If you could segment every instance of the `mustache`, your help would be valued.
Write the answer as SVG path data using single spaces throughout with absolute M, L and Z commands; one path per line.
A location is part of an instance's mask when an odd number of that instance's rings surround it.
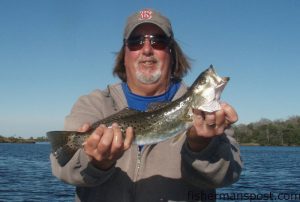
M 142 56 L 138 58 L 137 61 L 138 63 L 143 62 L 157 62 L 160 60 L 158 59 L 154 56 L 146 57 Z

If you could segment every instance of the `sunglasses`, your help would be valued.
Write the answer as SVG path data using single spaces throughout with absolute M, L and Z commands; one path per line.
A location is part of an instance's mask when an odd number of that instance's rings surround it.
M 170 44 L 171 40 L 171 38 L 164 35 L 140 35 L 138 36 L 133 36 L 129 37 L 126 41 L 124 38 L 125 45 L 126 44 L 130 51 L 136 51 L 142 49 L 144 45 L 146 37 L 150 42 L 152 48 L 158 50 L 164 50 Z

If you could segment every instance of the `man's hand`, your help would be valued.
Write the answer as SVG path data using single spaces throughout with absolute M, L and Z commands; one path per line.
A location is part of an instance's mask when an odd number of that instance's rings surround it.
M 100 125 L 91 135 L 84 143 L 84 149 L 85 153 L 89 156 L 93 165 L 98 168 L 102 170 L 106 170 L 112 167 L 115 163 L 131 145 L 134 137 L 133 130 L 131 126 L 126 129 L 125 139 L 123 141 L 123 136 L 118 124 L 114 123 L 110 129 L 104 125 Z M 84 124 L 78 131 L 80 132 L 84 132 L 88 130 L 90 126 L 88 124 Z
M 238 120 L 238 116 L 234 108 L 229 105 L 225 103 L 221 103 L 221 109 L 218 111 L 210 113 L 197 110 L 193 110 L 194 115 L 193 118 L 193 125 L 190 129 L 187 134 L 188 144 L 191 150 L 196 152 L 200 151 L 206 147 L 209 143 L 213 137 L 223 134 L 225 129 Z

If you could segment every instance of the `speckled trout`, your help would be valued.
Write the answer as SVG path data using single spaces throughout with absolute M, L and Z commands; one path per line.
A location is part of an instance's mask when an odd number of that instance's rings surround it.
M 100 124 L 105 124 L 108 128 L 114 123 L 118 123 L 123 135 L 125 132 L 126 128 L 130 126 L 133 127 L 135 136 L 134 143 L 138 145 L 153 144 L 169 139 L 183 132 L 192 126 L 192 109 L 197 109 L 208 112 L 213 112 L 220 109 L 220 95 L 229 79 L 229 77 L 221 77 L 217 75 L 212 65 L 209 68 L 202 72 L 183 96 L 173 102 L 151 105 L 148 110 L 144 112 L 132 110 L 127 108 L 122 110 L 119 112 L 92 124 L 89 130 L 85 132 L 69 131 L 51 131 L 46 134 L 51 144 L 53 153 L 57 158 L 60 165 L 65 165 L 72 157 L 78 149 L 82 147 L 85 141 Z

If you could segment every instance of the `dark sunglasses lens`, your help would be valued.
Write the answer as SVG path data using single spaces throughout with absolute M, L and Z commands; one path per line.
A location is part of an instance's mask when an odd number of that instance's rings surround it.
M 128 48 L 132 51 L 135 51 L 141 49 L 143 46 L 143 39 L 144 41 L 143 37 L 133 37 L 128 39 L 127 40 L 127 44 Z
M 151 45 L 154 49 L 161 50 L 165 49 L 169 44 L 169 39 L 163 36 L 154 36 L 151 40 Z

